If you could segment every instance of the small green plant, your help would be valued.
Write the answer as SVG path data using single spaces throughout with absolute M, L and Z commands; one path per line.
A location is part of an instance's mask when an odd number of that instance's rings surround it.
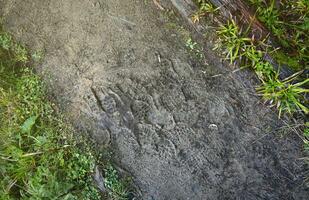
M 188 38 L 186 42 L 186 48 L 187 46 L 190 50 L 194 51 L 192 50 L 195 50 L 198 44 L 191 39 L 193 38 Z
M 1 35 L 0 33 L 0 46 L 5 50 L 9 50 L 12 46 L 12 39 L 10 35 L 6 33 L 2 33 Z
M 204 55 L 203 54 L 202 48 L 195 42 L 191 39 L 193 38 L 188 38 L 186 42 L 186 46 L 189 50 L 192 53 L 199 59 L 203 59 Z
M 210 3 L 205 0 L 198 0 L 198 2 L 200 6 L 201 7 L 199 7 L 202 12 L 210 13 L 214 13 L 220 8 L 215 8 L 213 4 Z
M 263 22 L 264 22 L 266 26 L 270 28 L 276 36 L 280 37 L 284 34 L 284 30 L 282 28 L 282 23 L 279 18 L 279 11 L 274 7 L 275 1 L 276 0 L 272 0 L 270 6 L 263 8 L 259 7 L 257 10 L 259 19 Z
M 293 1 L 292 5 L 296 8 L 296 12 L 300 13 L 302 18 L 308 17 L 309 9 L 309 1 L 307 0 L 295 0 L 297 1 Z
M 262 86 L 259 87 L 258 90 L 266 101 L 273 105 L 277 107 L 279 111 L 279 118 L 282 112 L 287 112 L 291 114 L 296 111 L 302 110 L 307 115 L 309 112 L 308 108 L 302 103 L 301 99 L 303 98 L 302 94 L 309 92 L 309 89 L 302 88 L 302 86 L 309 82 L 309 78 L 301 82 L 295 83 L 291 82 L 296 79 L 297 75 L 296 73 L 282 81 L 279 80 L 277 76 L 268 80 L 263 82 Z
M 112 165 L 109 164 L 105 170 L 105 185 L 108 190 L 109 196 L 116 200 L 123 200 L 128 199 L 128 195 L 129 193 L 127 189 L 129 187 L 127 186 L 128 182 L 124 181 L 120 181 L 120 179 L 117 172 Z
M 206 1 L 208 0 L 197 0 L 196 4 L 197 3 L 199 7 L 199 9 L 192 17 L 194 23 L 199 22 L 200 18 L 209 14 L 211 14 L 212 15 L 217 13 L 220 8 L 220 7 L 217 8 L 216 9 L 214 5 L 208 2 Z
M 41 51 L 35 51 L 31 56 L 32 60 L 36 62 L 38 62 L 42 60 L 43 56 L 43 52 Z
M 247 45 L 251 45 L 251 39 L 244 36 L 244 35 L 236 23 L 232 18 L 226 25 L 222 25 L 220 26 L 218 31 L 217 32 L 220 37 L 219 45 L 217 45 L 216 49 L 222 46 L 226 47 L 223 49 L 225 49 L 224 54 L 226 54 L 226 58 L 229 60 L 231 64 L 236 60 L 242 56 L 247 49 L 246 47 Z
M 262 59 L 259 63 L 258 61 L 255 66 L 253 66 L 256 73 L 260 79 L 261 80 L 267 80 L 272 79 L 272 78 L 275 73 L 274 72 L 273 66 L 267 61 L 262 61 Z
M 16 44 L 15 43 L 14 48 L 13 52 L 15 53 L 15 58 L 17 62 L 27 63 L 26 62 L 28 61 L 28 57 L 27 53 L 28 53 L 26 49 L 22 46 L 18 44 Z

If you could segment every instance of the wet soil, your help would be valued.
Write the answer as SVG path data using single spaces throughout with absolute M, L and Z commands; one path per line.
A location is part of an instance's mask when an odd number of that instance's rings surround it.
M 45 53 L 42 63 L 36 67 L 37 72 L 42 76 L 60 108 L 65 112 L 76 127 L 86 133 L 95 141 L 98 151 L 103 151 L 108 146 L 113 152 L 113 159 L 122 170 L 130 174 L 136 187 L 137 199 L 150 200 L 195 200 L 233 199 L 246 200 L 267 199 L 271 200 L 294 199 L 308 199 L 309 193 L 303 183 L 305 171 L 304 163 L 299 159 L 302 155 L 302 142 L 277 116 L 276 112 L 266 107 L 256 95 L 250 73 L 225 73 L 230 68 L 221 62 L 219 56 L 206 56 L 208 65 L 188 53 L 182 38 L 183 34 L 176 30 L 167 29 L 165 25 L 171 23 L 152 1 L 132 0 L 0 0 L 0 12 L 5 28 L 19 40 L 34 50 L 41 50 Z M 240 81 L 240 76 L 248 75 L 248 82 Z M 213 77 L 220 72 L 226 75 Z

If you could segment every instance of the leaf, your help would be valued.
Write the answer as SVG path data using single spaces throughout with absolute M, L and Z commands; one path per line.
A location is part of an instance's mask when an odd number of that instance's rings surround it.
M 33 116 L 29 118 L 23 123 L 23 126 L 22 124 L 21 129 L 22 133 L 30 133 L 31 130 L 36 121 L 37 117 L 38 116 Z

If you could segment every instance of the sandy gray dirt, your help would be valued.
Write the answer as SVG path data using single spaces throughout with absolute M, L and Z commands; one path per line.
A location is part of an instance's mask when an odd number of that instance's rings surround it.
M 30 48 L 44 50 L 44 61 L 36 68 L 45 80 L 61 109 L 68 114 L 76 127 L 87 132 L 96 142 L 99 147 L 109 146 L 114 150 L 115 160 L 119 167 L 131 174 L 137 187 L 139 198 L 145 200 L 221 200 L 225 199 L 254 200 L 258 199 L 273 200 L 308 199 L 309 193 L 303 186 L 304 165 L 300 159 L 302 150 L 301 142 L 293 133 L 283 137 L 278 137 L 278 130 L 283 124 L 277 118 L 277 114 L 264 106 L 254 94 L 253 86 L 240 82 L 236 74 L 211 78 L 215 74 L 221 72 L 224 66 L 212 64 L 208 66 L 202 65 L 189 55 L 179 33 L 165 28 L 166 20 L 152 1 L 132 0 L 0 0 L 0 15 L 4 20 L 5 28 Z M 219 58 L 214 58 L 208 63 L 219 63 Z

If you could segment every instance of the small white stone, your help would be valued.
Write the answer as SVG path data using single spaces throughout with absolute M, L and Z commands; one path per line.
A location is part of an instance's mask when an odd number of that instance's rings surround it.
M 218 126 L 215 124 L 210 124 L 208 128 L 212 130 L 218 130 Z

